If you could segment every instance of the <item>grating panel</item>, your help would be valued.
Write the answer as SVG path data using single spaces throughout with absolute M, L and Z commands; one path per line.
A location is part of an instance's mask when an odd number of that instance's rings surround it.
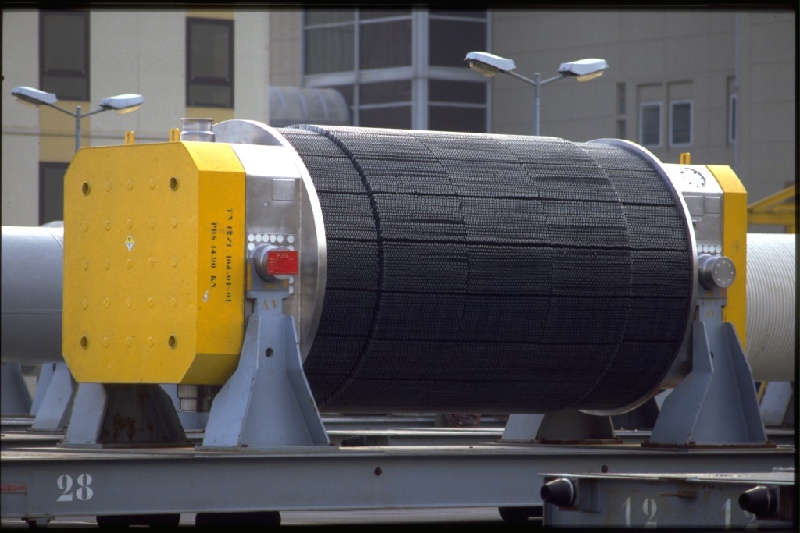
M 400 412 L 404 411 L 537 413 L 566 409 L 614 409 L 635 403 L 661 382 L 671 365 L 685 333 L 691 299 L 692 257 L 683 214 L 658 171 L 644 158 L 614 146 L 574 143 L 554 138 L 303 125 L 280 130 L 305 162 L 320 199 L 328 245 L 328 278 L 320 325 L 304 367 L 320 410 L 336 412 Z

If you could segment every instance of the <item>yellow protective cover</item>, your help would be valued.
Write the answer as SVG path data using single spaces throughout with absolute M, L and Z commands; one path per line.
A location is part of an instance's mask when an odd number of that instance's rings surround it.
M 747 204 L 747 192 L 740 180 L 729 166 L 723 165 L 706 165 L 723 191 L 722 220 L 723 229 L 722 236 L 722 254 L 732 260 L 736 268 L 736 277 L 733 283 L 727 289 L 727 303 L 723 311 L 723 320 L 733 324 L 743 348 L 746 349 L 746 272 L 748 219 Z
M 244 333 L 245 263 L 245 171 L 229 144 L 205 142 L 171 142 L 163 143 L 84 148 L 79 151 L 66 173 L 64 195 L 64 260 L 62 338 L 63 357 L 77 382 L 224 384 L 237 365 Z

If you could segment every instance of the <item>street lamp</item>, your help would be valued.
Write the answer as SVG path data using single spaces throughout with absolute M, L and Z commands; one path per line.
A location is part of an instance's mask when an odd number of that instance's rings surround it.
M 485 52 L 474 51 L 468 53 L 465 58 L 472 70 L 490 78 L 498 73 L 507 74 L 533 86 L 534 94 L 533 135 L 538 136 L 540 129 L 539 124 L 540 102 L 540 87 L 547 84 L 569 76 L 576 77 L 577 81 L 582 82 L 601 76 L 608 65 L 604 59 L 582 59 L 575 61 L 562 63 L 559 67 L 557 75 L 542 81 L 539 73 L 535 73 L 532 80 L 513 71 L 516 67 L 513 60 Z
M 110 110 L 114 110 L 121 114 L 132 112 L 139 108 L 145 102 L 140 94 L 123 94 L 105 98 L 101 102 L 98 108 L 88 113 L 82 114 L 80 106 L 76 106 L 76 111 L 72 112 L 57 105 L 58 99 L 55 94 L 50 93 L 29 87 L 15 87 L 12 91 L 12 95 L 21 103 L 30 107 L 37 108 L 43 105 L 50 107 L 76 118 L 76 131 L 75 150 L 78 151 L 80 147 L 81 129 L 81 119 L 99 113 Z

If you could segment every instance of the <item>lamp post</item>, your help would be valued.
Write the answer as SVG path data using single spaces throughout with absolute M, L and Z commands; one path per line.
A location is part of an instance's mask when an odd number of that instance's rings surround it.
M 58 99 L 55 94 L 28 87 L 15 87 L 12 91 L 12 95 L 22 104 L 35 108 L 45 105 L 76 118 L 76 128 L 75 151 L 79 151 L 81 135 L 81 119 L 93 115 L 110 110 L 114 110 L 121 114 L 132 112 L 139 108 L 145 102 L 140 94 L 123 94 L 105 98 L 101 102 L 98 108 L 82 115 L 80 106 L 76 106 L 76 111 L 72 112 L 57 105 Z
M 533 135 L 537 137 L 540 133 L 539 119 L 540 113 L 540 87 L 570 76 L 576 77 L 577 81 L 582 82 L 601 76 L 608 65 L 604 59 L 582 59 L 575 61 L 562 63 L 559 67 L 558 74 L 552 77 L 542 80 L 540 73 L 535 73 L 532 80 L 513 71 L 516 67 L 513 60 L 485 52 L 475 51 L 468 53 L 465 58 L 472 70 L 490 78 L 498 73 L 506 74 L 534 86 L 533 127 Z

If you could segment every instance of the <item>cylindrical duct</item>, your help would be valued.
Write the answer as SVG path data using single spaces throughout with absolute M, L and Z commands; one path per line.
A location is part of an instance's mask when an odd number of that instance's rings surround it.
M 330 412 L 403 412 L 423 410 L 437 412 L 547 412 L 570 408 L 607 412 L 636 405 L 658 390 L 683 342 L 693 301 L 696 261 L 686 210 L 657 162 L 648 152 L 630 143 L 609 140 L 580 144 L 555 138 L 340 127 L 300 126 L 279 130 L 299 154 L 310 175 L 321 204 L 327 244 L 327 281 L 320 323 L 304 367 L 319 409 Z
M 747 345 L 747 358 L 756 381 L 779 382 L 795 381 L 798 358 L 795 345 L 797 321 L 796 310 L 796 234 L 765 234 L 753 233 L 747 235 L 747 311 L 746 315 Z
M 3 361 L 36 363 L 49 362 L 62 362 L 61 343 L 63 252 L 63 226 L 32 227 L 2 226 L 2 335 L 1 350 Z

